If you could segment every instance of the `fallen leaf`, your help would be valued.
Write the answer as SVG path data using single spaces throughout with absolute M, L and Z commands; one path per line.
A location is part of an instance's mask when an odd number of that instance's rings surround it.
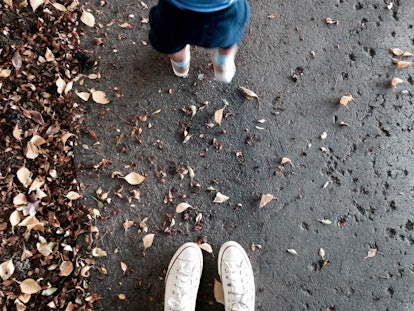
M 397 66 L 398 70 L 399 69 L 411 67 L 414 63 L 412 62 L 406 61 L 402 61 L 397 59 L 393 59 L 393 61 Z
M 93 89 L 91 89 L 92 97 L 93 101 L 99 104 L 107 104 L 111 101 L 106 97 L 106 94 L 104 92 Z
M 4 0 L 4 1 L 8 6 L 13 7 L 13 3 L 12 0 Z
M 66 87 L 66 82 L 59 76 L 56 82 L 57 90 L 58 93 L 61 94 L 63 93 Z
M 120 262 L 121 270 L 125 273 L 127 269 L 127 265 L 123 262 Z
M 76 95 L 84 101 L 88 101 L 89 99 L 91 94 L 88 92 L 75 92 Z
M 62 12 L 66 12 L 67 10 L 67 8 L 63 5 L 59 3 L 53 3 L 52 5 L 58 10 Z
M 144 236 L 142 240 L 143 241 L 144 251 L 152 245 L 154 240 L 155 234 L 148 234 Z
M 327 24 L 333 24 L 338 25 L 339 23 L 339 21 L 331 18 L 326 18 L 326 20 L 325 20 Z
M 404 82 L 405 81 L 399 78 L 393 78 L 390 83 L 391 87 L 394 88 L 399 84 Z
M 9 221 L 12 226 L 13 227 L 14 227 L 19 224 L 22 218 L 22 213 L 20 211 L 16 210 L 12 212 L 9 218 Z
M 18 193 L 13 199 L 13 205 L 18 206 L 22 205 L 26 205 L 28 203 L 27 198 L 23 193 Z
M 254 98 L 258 99 L 258 95 L 254 92 L 249 89 L 248 89 L 244 87 L 240 86 L 239 88 L 243 93 L 245 95 L 246 99 L 251 100 L 255 99 Z
M 0 78 L 8 78 L 11 74 L 11 70 L 9 69 L 0 69 Z
M 133 220 L 127 220 L 123 223 L 123 227 L 125 231 L 126 231 L 133 226 L 134 222 Z
M 299 256 L 299 255 L 295 249 L 287 249 L 287 252 L 293 255 Z
M 320 248 L 319 251 L 319 253 L 318 253 L 321 258 L 324 258 L 325 254 L 325 250 L 322 248 Z
M 260 205 L 259 203 L 259 208 L 262 208 L 263 207 L 273 200 L 277 198 L 274 195 L 270 194 L 264 194 L 261 196 Z
M 285 157 L 284 156 L 281 160 L 281 164 L 283 165 L 287 163 L 292 164 L 291 160 L 289 158 Z
M 69 191 L 67 195 L 65 196 L 70 200 L 72 201 L 76 200 L 80 198 L 80 194 L 74 191 Z
M 41 287 L 34 279 L 28 278 L 21 282 L 20 285 L 21 292 L 25 294 L 34 294 L 38 292 L 42 289 Z
M 320 136 L 320 137 L 322 140 L 326 139 L 328 135 L 327 132 L 328 131 L 324 131 Z
M 95 22 L 95 18 L 93 14 L 90 13 L 85 10 L 83 10 L 80 19 L 83 23 L 90 27 L 94 27 Z
M 406 57 L 410 57 L 414 55 L 413 54 L 409 52 L 407 52 L 399 48 L 390 48 L 390 52 L 396 56 Z
M 181 213 L 188 209 L 188 208 L 192 208 L 193 207 L 189 204 L 185 202 L 181 202 L 183 203 L 178 204 L 176 208 L 176 213 Z
M 319 219 L 318 221 L 322 223 L 323 224 L 328 225 L 332 223 L 331 220 L 327 219 Z
M 131 173 L 130 173 L 124 177 L 123 178 L 131 185 L 138 185 L 142 183 L 145 179 L 145 177 L 137 173 L 133 172 Z
M 36 159 L 39 155 L 39 151 L 36 145 L 29 141 L 27 144 L 26 148 L 26 152 L 25 154 L 28 159 Z
M 70 261 L 64 261 L 60 264 L 59 269 L 59 275 L 62 276 L 69 276 L 73 271 L 74 267 L 72 262 Z
M 45 3 L 45 0 L 30 0 L 30 4 L 33 10 L 33 12 L 36 11 L 37 8 L 41 5 Z
M 32 174 L 27 168 L 23 166 L 17 172 L 17 176 L 18 180 L 22 183 L 23 186 L 27 188 L 32 183 L 32 179 L 31 178 Z
M 340 99 L 339 103 L 344 106 L 346 106 L 354 99 L 352 95 L 351 94 L 347 94 L 347 95 L 342 96 Z
M 12 63 L 16 70 L 19 71 L 22 66 L 22 58 L 18 50 L 13 54 L 12 61 Z
M 210 244 L 206 243 L 200 243 L 202 244 L 198 244 L 201 249 L 209 253 L 213 253 L 213 250 Z
M 98 247 L 97 247 L 93 249 L 92 250 L 92 256 L 95 257 L 102 257 L 107 256 L 107 252 Z
M 119 294 L 118 297 L 120 300 L 126 300 L 126 295 L 124 294 Z
M 375 256 L 377 252 L 377 249 L 375 248 L 371 248 L 368 252 L 367 256 L 363 259 L 371 258 Z
M 220 126 L 222 121 L 223 115 L 223 114 L 225 107 L 224 107 L 220 109 L 216 111 L 215 111 L 214 115 L 214 119 L 216 123 Z
M 54 294 L 54 293 L 59 289 L 55 287 L 52 287 L 48 288 L 42 291 L 41 295 L 44 296 L 50 296 Z
M 219 192 L 217 192 L 216 196 L 213 201 L 215 203 L 221 204 L 222 203 L 226 202 L 228 199 L 229 201 L 229 197 Z
M 10 259 L 0 264 L 0 277 L 1 277 L 3 281 L 7 280 L 13 275 L 15 268 L 12 259 Z
M 224 296 L 224 292 L 222 283 L 216 279 L 214 279 L 214 297 L 217 302 L 223 305 L 224 305 L 225 301 Z

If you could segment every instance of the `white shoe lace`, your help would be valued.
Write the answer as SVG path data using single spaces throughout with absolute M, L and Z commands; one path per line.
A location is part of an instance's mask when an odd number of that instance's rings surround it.
M 248 301 L 252 299 L 251 295 L 253 294 L 250 287 L 248 283 L 249 277 L 247 274 L 243 275 L 242 262 L 239 264 L 227 263 L 228 268 L 225 268 L 225 273 L 227 274 L 226 285 L 230 287 L 228 294 L 230 295 L 229 299 L 229 303 L 232 305 L 231 310 L 234 311 L 249 311 L 248 305 Z
M 175 277 L 176 279 L 174 283 L 174 289 L 172 292 L 172 297 L 168 301 L 168 305 L 171 309 L 171 311 L 185 311 L 189 304 L 189 299 L 191 299 L 191 291 L 194 286 L 193 281 L 192 283 L 194 272 L 194 266 L 190 263 L 184 262 L 180 262 L 181 268 L 177 269 Z

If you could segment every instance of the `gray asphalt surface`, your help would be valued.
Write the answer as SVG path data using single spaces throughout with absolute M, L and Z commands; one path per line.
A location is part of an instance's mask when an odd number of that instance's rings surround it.
M 147 43 L 148 25 L 144 22 L 149 10 L 141 3 L 122 0 L 102 5 L 95 1 L 85 4 L 94 11 L 102 27 L 95 30 L 85 29 L 84 46 L 94 49 L 102 79 L 85 82 L 85 86 L 105 91 L 112 102 L 106 106 L 85 102 L 84 134 L 76 154 L 80 181 L 84 187 L 84 203 L 93 208 L 97 208 L 96 191 L 100 186 L 112 200 L 99 208 L 103 219 L 96 221 L 100 231 L 99 246 L 109 254 L 97 263 L 107 268 L 108 274 L 94 272 L 91 277 L 91 289 L 101 296 L 96 310 L 163 310 L 164 275 L 171 256 L 182 243 L 202 239 L 212 246 L 213 254 L 204 252 L 204 268 L 196 310 L 224 310 L 223 306 L 215 302 L 213 290 L 214 278 L 218 278 L 216 258 L 221 244 L 228 240 L 238 241 L 247 251 L 254 269 L 256 285 L 256 310 L 414 310 L 414 238 L 413 234 L 414 162 L 414 88 L 413 67 L 398 69 L 389 50 L 395 47 L 414 53 L 414 7 L 412 0 L 250 1 L 252 16 L 236 61 L 237 72 L 232 84 L 224 85 L 214 80 L 211 62 L 212 52 L 192 46 L 191 75 L 185 79 L 174 78 L 166 56 L 155 52 Z M 110 178 L 115 170 L 125 174 L 134 171 L 148 176 L 142 185 L 133 187 L 120 178 Z M 146 218 L 149 233 L 155 233 L 154 243 L 144 252 L 139 223 Z M 243 86 L 259 94 L 259 100 L 248 101 L 238 87 Z M 223 99 L 228 102 L 221 125 L 214 124 L 214 112 L 224 107 Z M 194 207 L 183 214 L 176 214 L 175 207 L 184 200 Z M 272 194 L 278 198 L 259 209 L 262 194 Z M 217 191 L 225 194 L 230 199 L 222 204 L 212 203 Z M 350 93 L 354 99 L 346 107 L 339 104 L 340 97 Z M 140 199 L 127 200 L 132 190 L 140 191 Z M 404 82 L 391 89 L 390 80 L 400 77 Z M 104 45 L 95 46 L 93 38 L 103 38 Z M 126 220 L 135 222 L 127 231 L 123 226 Z M 93 167 L 103 159 L 110 160 L 110 164 Z M 172 195 L 171 202 L 163 203 L 169 190 Z M 366 258 L 370 249 L 377 249 L 375 256 Z M 199 212 L 203 217 L 199 227 L 195 219 Z M 195 116 L 191 116 L 191 104 L 197 108 Z M 185 132 L 193 136 L 183 144 Z M 295 249 L 299 256 L 290 254 L 286 249 Z M 285 156 L 292 163 L 280 164 Z M 89 134 L 91 130 L 98 134 L 95 140 Z M 322 224 L 321 219 L 331 220 L 332 224 Z M 127 265 L 125 273 L 121 268 L 121 261 Z M 150 8 L 156 1 L 148 1 L 146 5 Z M 129 23 L 132 27 L 122 28 L 122 23 Z M 325 253 L 324 259 L 319 254 L 321 247 Z M 194 170 L 194 179 L 186 170 Z M 125 294 L 127 299 L 119 299 L 119 294 Z

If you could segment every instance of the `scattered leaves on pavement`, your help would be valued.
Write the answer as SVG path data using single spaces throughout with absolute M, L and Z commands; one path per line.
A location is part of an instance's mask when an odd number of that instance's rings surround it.
M 259 205 L 259 208 L 262 208 L 263 207 L 273 200 L 277 198 L 274 195 L 270 194 L 263 194 L 261 197 Z

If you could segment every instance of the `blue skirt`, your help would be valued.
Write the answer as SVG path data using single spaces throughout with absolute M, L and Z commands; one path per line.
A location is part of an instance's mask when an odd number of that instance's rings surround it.
M 206 48 L 228 48 L 236 44 L 239 44 L 242 38 L 244 28 L 249 21 L 250 13 L 250 9 L 247 0 L 238 0 L 228 8 L 215 12 L 204 13 L 180 9 L 168 2 L 168 0 L 159 0 L 158 5 L 150 9 L 149 21 L 150 25 L 149 39 L 152 46 L 161 53 L 172 54 L 177 52 L 184 48 L 187 44 L 194 45 Z

